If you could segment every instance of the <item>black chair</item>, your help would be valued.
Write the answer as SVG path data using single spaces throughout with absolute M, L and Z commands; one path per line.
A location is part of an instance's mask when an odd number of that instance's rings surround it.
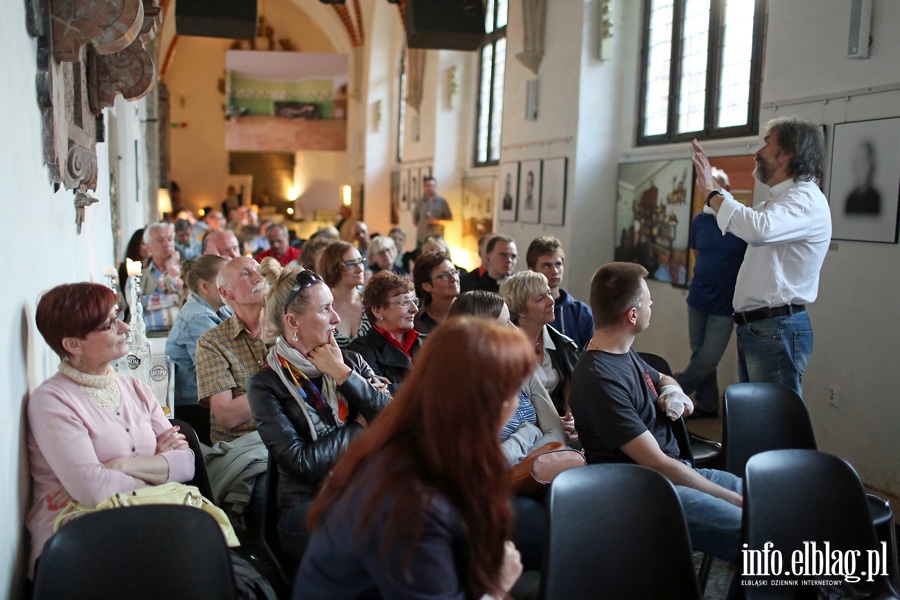
M 297 566 L 282 550 L 277 529 L 279 514 L 277 501 L 279 473 L 275 459 L 269 453 L 267 467 L 267 476 L 260 537 L 260 544 L 269 562 L 274 566 L 283 582 L 290 590 L 293 585 L 294 577 Z
M 629 464 L 595 464 L 561 473 L 551 485 L 549 505 L 550 521 L 548 546 L 542 577 L 542 597 L 550 599 L 609 599 L 638 598 L 699 600 L 701 594 L 694 568 L 686 521 L 675 489 L 663 476 L 648 468 Z
M 236 597 L 231 563 L 225 540 L 215 518 L 196 508 L 172 505 L 147 505 L 104 510 L 72 520 L 60 529 L 45 546 L 36 572 L 33 600 L 93 600 L 105 598 L 153 599 L 158 598 L 191 598 L 195 600 L 229 600 Z
M 671 423 L 672 432 L 678 444 L 682 459 L 688 460 L 698 468 L 720 468 L 722 444 L 698 435 L 689 432 L 682 417 Z M 662 357 L 653 353 L 639 352 L 639 356 L 649 365 L 662 374 L 671 376 L 673 372 L 668 362 Z M 712 554 L 704 554 L 699 568 L 698 577 L 701 591 L 705 593 L 714 558 Z
M 794 390 L 776 383 L 750 382 L 729 385 L 724 392 L 723 440 L 726 470 L 738 476 L 743 476 L 747 462 L 753 456 L 764 451 L 786 449 L 800 449 L 817 450 L 817 445 L 813 428 L 807 409 L 801 398 Z M 866 494 L 872 520 L 879 538 L 887 543 L 890 562 L 890 570 L 894 585 L 898 586 L 900 571 L 897 564 L 896 529 L 893 523 L 893 514 L 889 503 L 873 494 Z
M 193 479 L 185 483 L 197 487 L 202 495 L 214 503 L 215 501 L 207 471 L 201 445 L 196 432 L 192 426 L 186 422 L 179 419 L 170 419 L 170 423 L 174 426 L 179 426 L 181 434 L 184 434 L 190 448 L 194 453 L 194 461 L 195 471 Z
M 721 458 L 722 444 L 691 432 L 687 428 L 683 418 L 672 423 L 672 430 L 682 452 L 682 457 L 689 460 L 699 468 L 721 468 Z M 639 351 L 638 355 L 649 365 L 662 374 L 671 376 L 673 372 L 668 363 L 663 357 L 655 354 Z
M 796 567 L 793 554 L 799 550 L 801 558 L 810 554 L 811 544 L 815 542 L 817 550 L 824 551 L 826 541 L 831 552 L 861 551 L 851 575 L 861 576 L 859 582 L 848 582 L 856 593 L 871 594 L 879 598 L 897 598 L 887 575 L 876 574 L 873 582 L 866 581 L 869 572 L 867 551 L 877 552 L 879 548 L 861 481 L 852 467 L 840 458 L 813 450 L 794 449 L 768 451 L 751 457 L 746 465 L 743 513 L 743 526 L 746 551 L 762 551 L 768 547 L 770 557 L 777 551 L 783 560 L 777 579 L 803 579 L 805 574 L 793 572 L 795 568 L 807 567 L 811 579 L 842 580 L 841 576 L 824 576 L 824 564 L 817 567 L 804 558 Z M 801 585 L 793 588 L 751 585 L 743 587 L 748 600 L 775 598 L 816 598 L 815 586 Z M 774 562 L 761 559 L 764 554 L 757 554 L 754 563 L 764 562 L 770 571 L 775 569 Z M 763 567 L 757 565 L 753 570 L 758 574 Z M 833 564 L 830 554 L 824 563 Z M 751 563 L 744 557 L 744 567 Z

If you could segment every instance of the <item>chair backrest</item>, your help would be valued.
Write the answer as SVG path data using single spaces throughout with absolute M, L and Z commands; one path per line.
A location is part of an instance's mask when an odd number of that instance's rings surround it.
M 692 435 L 688 430 L 683 418 L 679 418 L 671 423 L 672 432 L 679 447 L 681 458 L 696 463 L 693 448 L 694 440 Z M 660 373 L 666 375 L 672 375 L 672 371 L 666 359 L 658 355 L 645 352 L 639 352 L 638 355 L 649 365 Z M 710 440 L 702 440 L 714 447 L 718 444 Z M 712 448 L 713 458 L 718 454 L 719 448 Z M 710 466 L 709 464 L 698 465 L 703 467 Z
M 192 426 L 183 420 L 175 419 L 169 419 L 173 426 L 179 426 L 181 433 L 185 435 L 186 440 L 194 454 L 194 461 L 195 471 L 193 479 L 187 483 L 195 486 L 199 489 L 201 494 L 212 502 L 215 502 L 211 486 L 201 445 L 196 432 Z
M 267 466 L 267 474 L 265 490 L 265 499 L 262 514 L 260 533 L 262 547 L 270 560 L 274 565 L 283 582 L 290 587 L 293 583 L 293 578 L 296 567 L 283 551 L 279 539 L 277 528 L 279 513 L 277 499 L 278 493 L 279 473 L 277 464 L 273 456 L 269 452 Z
M 562 472 L 551 485 L 549 539 L 542 576 L 542 598 L 565 598 L 569 600 L 611 598 L 700 599 L 700 590 L 695 573 L 686 521 L 675 489 L 663 476 L 650 469 L 630 464 L 595 464 Z
M 747 461 L 754 455 L 768 450 L 789 449 L 817 449 L 813 428 L 806 408 L 801 398 L 791 389 L 776 383 L 751 382 L 728 385 L 724 394 L 723 443 L 725 455 L 725 470 L 742 478 Z
M 104 510 L 83 516 L 66 524 L 50 540 L 43 550 L 36 573 L 33 600 L 46 600 L 64 598 L 71 600 L 93 600 L 99 598 L 191 598 L 195 600 L 228 600 L 235 597 L 232 569 L 225 540 L 214 518 L 202 510 L 186 506 L 164 505 L 148 505 Z
M 826 565 L 834 565 L 835 552 L 840 552 L 846 574 L 861 576 L 863 571 L 869 574 L 868 551 L 879 551 L 865 493 L 859 477 L 850 465 L 836 456 L 808 449 L 789 449 L 764 452 L 751 457 L 746 466 L 743 511 L 744 538 L 747 546 L 741 557 L 746 581 L 749 569 L 758 574 L 760 562 L 765 562 L 772 571 L 773 562 L 762 558 L 764 554 L 749 554 L 750 551 L 763 551 L 770 543 L 768 556 L 773 556 L 777 550 L 783 562 L 779 579 L 798 579 L 804 575 L 793 570 L 805 566 L 813 579 L 841 580 L 841 576 L 824 576 Z M 857 592 L 887 591 L 887 576 L 876 576 L 874 582 L 866 582 L 866 576 L 851 584 Z M 748 600 L 756 598 L 785 597 L 783 588 L 745 586 Z M 849 551 L 860 551 L 851 570 L 845 559 Z M 812 563 L 813 550 L 820 552 L 818 566 Z M 800 552 L 801 562 L 795 565 L 795 552 Z M 832 567 L 832 574 L 839 569 Z

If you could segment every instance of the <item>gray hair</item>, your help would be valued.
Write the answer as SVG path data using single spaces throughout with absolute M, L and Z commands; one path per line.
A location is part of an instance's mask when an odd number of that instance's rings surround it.
M 372 256 L 376 255 L 386 250 L 393 250 L 396 254 L 396 245 L 393 239 L 387 236 L 379 235 L 374 238 L 370 243 L 368 254 Z
M 174 233 L 174 227 L 172 223 L 164 222 L 157 222 L 147 226 L 144 230 L 143 237 L 143 244 L 149 244 L 152 236 L 152 232 L 158 229 L 165 229 L 170 232 Z

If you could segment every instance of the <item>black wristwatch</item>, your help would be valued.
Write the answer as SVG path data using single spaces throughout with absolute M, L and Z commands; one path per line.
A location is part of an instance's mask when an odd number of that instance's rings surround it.
M 715 189 L 707 196 L 706 201 L 706 205 L 711 207 L 710 203 L 713 198 L 717 195 L 722 196 L 724 197 L 724 193 L 719 189 Z

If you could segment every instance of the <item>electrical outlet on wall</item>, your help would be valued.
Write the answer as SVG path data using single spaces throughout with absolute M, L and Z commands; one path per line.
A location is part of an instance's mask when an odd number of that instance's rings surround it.
M 829 387 L 829 394 L 828 401 L 830 406 L 837 407 L 839 406 L 840 396 L 840 387 L 832 383 Z

